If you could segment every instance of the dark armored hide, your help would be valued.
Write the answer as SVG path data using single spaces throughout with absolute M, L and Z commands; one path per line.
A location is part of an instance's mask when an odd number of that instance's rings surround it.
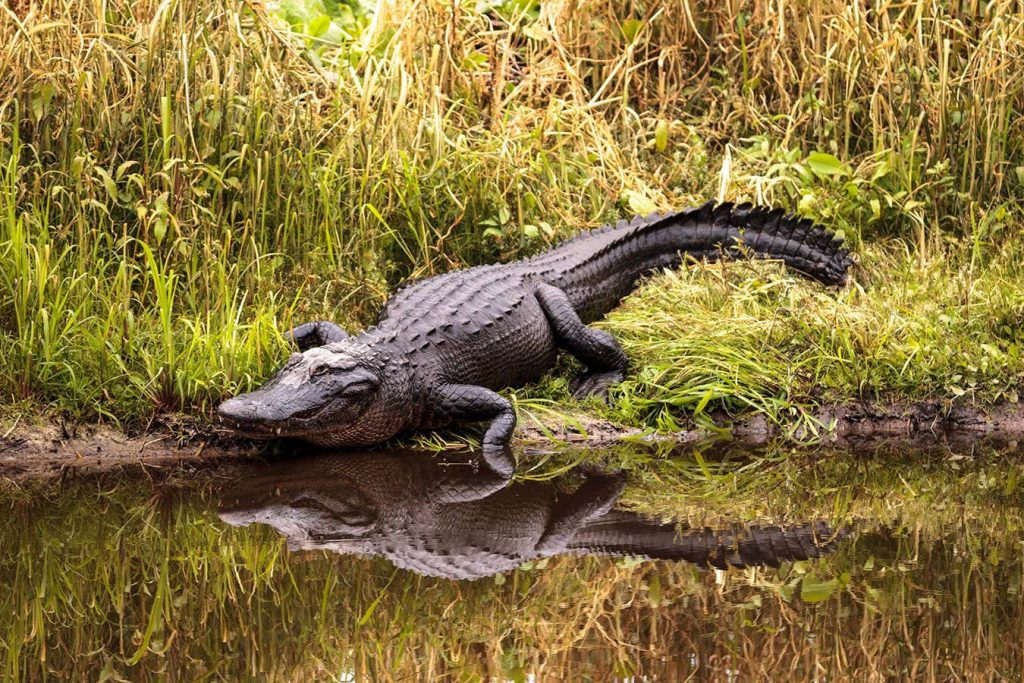
M 292 331 L 300 350 L 270 382 L 256 392 L 229 399 L 219 409 L 224 420 L 246 434 L 263 437 L 291 436 L 328 446 L 358 446 L 378 443 L 406 430 L 437 428 L 461 421 L 489 421 L 482 451 L 501 472 L 512 466 L 503 455 L 517 420 L 511 403 L 495 391 L 532 382 L 552 367 L 559 349 L 575 356 L 588 368 L 576 385 L 577 396 L 601 394 L 622 378 L 629 360 L 609 333 L 586 326 L 615 307 L 645 273 L 679 264 L 685 256 L 707 260 L 743 256 L 778 259 L 800 273 L 828 285 L 842 285 L 852 261 L 841 240 L 826 229 L 776 210 L 710 203 L 698 208 L 624 221 L 583 234 L 531 259 L 455 271 L 416 282 L 397 293 L 384 307 L 375 326 L 352 338 L 330 322 L 308 323 Z

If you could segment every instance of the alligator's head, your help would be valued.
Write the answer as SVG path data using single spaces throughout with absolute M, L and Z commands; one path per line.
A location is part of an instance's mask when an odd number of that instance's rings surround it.
M 324 445 L 347 445 L 358 443 L 352 434 L 369 434 L 376 427 L 364 418 L 382 399 L 385 361 L 377 351 L 345 341 L 291 354 L 285 366 L 262 387 L 253 392 L 237 396 L 222 403 L 218 409 L 219 416 L 231 427 L 252 438 L 293 437 Z

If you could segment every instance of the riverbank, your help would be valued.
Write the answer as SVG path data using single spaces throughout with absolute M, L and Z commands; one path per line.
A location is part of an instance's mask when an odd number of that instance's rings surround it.
M 505 392 L 515 401 L 520 417 L 519 439 L 536 445 L 584 442 L 595 446 L 638 435 L 684 443 L 718 434 L 752 446 L 769 439 L 844 441 L 885 437 L 914 438 L 933 432 L 956 438 L 992 433 L 1013 440 L 1021 429 L 1021 404 L 1018 400 L 1024 378 L 1021 343 L 1024 326 L 1024 253 L 1013 244 L 1004 245 L 979 268 L 952 247 L 943 262 L 921 265 L 877 245 L 864 250 L 856 281 L 841 290 L 828 290 L 768 263 L 693 264 L 654 276 L 599 325 L 617 337 L 633 361 L 625 382 L 613 390 L 610 403 L 573 401 L 567 386 L 580 367 L 567 357 L 541 383 Z M 14 429 L 0 444 L 9 469 L 19 471 L 14 462 L 31 454 L 41 471 L 66 465 L 71 455 L 80 467 L 78 450 L 99 447 L 114 455 L 95 460 L 118 463 L 146 451 L 157 463 L 185 456 L 176 444 L 203 445 L 195 453 L 222 451 L 230 456 L 249 449 L 218 424 L 206 402 L 178 412 L 155 404 L 137 415 L 116 403 L 81 412 L 61 410 L 63 393 L 47 408 L 31 397 L 0 410 Z M 405 438 L 405 442 L 429 448 L 475 447 L 475 433 L 471 427 L 449 433 Z M 267 358 L 284 358 L 290 351 L 278 338 Z M 104 423 L 94 444 L 74 437 Z M 249 376 L 248 385 L 256 385 L 274 368 Z M 49 458 L 50 444 L 59 444 L 60 457 Z M 24 417 L 42 428 L 15 426 Z M 56 419 L 75 428 L 54 426 Z
M 951 406 L 921 402 L 901 406 L 860 403 L 826 406 L 787 430 L 759 415 L 735 421 L 723 413 L 711 415 L 709 423 L 669 433 L 658 433 L 575 414 L 567 421 L 523 419 L 512 444 L 523 470 L 548 453 L 566 449 L 598 452 L 626 444 L 671 458 L 671 452 L 716 444 L 749 449 L 783 444 L 794 451 L 829 447 L 860 452 L 887 445 L 906 448 L 951 447 L 1006 447 L 1024 439 L 1024 404 L 1002 404 L 985 409 L 965 404 Z M 256 442 L 236 437 L 228 430 L 181 415 L 169 417 L 145 432 L 131 435 L 104 425 L 57 423 L 37 418 L 24 425 L 14 424 L 0 431 L 0 482 L 16 486 L 97 474 L 141 471 L 156 475 L 171 470 L 178 477 L 198 476 L 255 460 L 318 452 L 314 448 L 295 442 Z M 448 447 L 458 449 L 473 445 L 472 439 L 449 442 Z M 437 448 L 438 440 L 423 435 L 419 445 Z

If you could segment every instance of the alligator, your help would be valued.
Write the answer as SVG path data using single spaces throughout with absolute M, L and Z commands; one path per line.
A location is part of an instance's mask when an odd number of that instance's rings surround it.
M 424 575 L 458 579 L 476 579 L 510 571 L 528 561 L 561 554 L 623 556 L 690 562 L 702 568 L 778 566 L 781 562 L 817 558 L 832 552 L 849 533 L 846 529 L 834 530 L 824 521 L 786 526 L 736 526 L 725 530 L 687 529 L 614 507 L 627 481 L 621 472 L 603 472 L 584 467 L 547 481 L 515 481 L 471 460 L 442 459 L 423 453 L 356 452 L 339 458 L 328 454 L 279 461 L 253 475 L 239 477 L 220 494 L 219 517 L 233 526 L 270 525 L 285 537 L 291 550 L 325 550 L 343 554 L 383 557 L 399 567 Z M 583 478 L 573 490 L 568 483 Z
M 558 348 L 572 354 L 587 367 L 574 385 L 575 396 L 606 396 L 609 387 L 623 378 L 629 359 L 609 333 L 586 326 L 613 309 L 646 273 L 680 264 L 687 257 L 710 260 L 744 256 L 779 259 L 792 269 L 826 285 L 844 285 L 852 259 L 836 234 L 807 220 L 756 206 L 707 203 L 701 207 L 634 218 L 584 233 L 532 258 L 453 271 L 409 284 L 386 303 L 374 326 L 354 337 L 329 320 L 306 323 L 288 333 L 299 349 L 261 389 L 224 401 L 217 411 L 226 424 L 253 438 L 294 437 L 323 446 L 364 446 L 379 443 L 408 430 L 441 428 L 461 421 L 488 421 L 481 449 L 490 464 L 503 472 L 514 466 L 506 451 L 517 419 L 512 403 L 496 391 L 536 381 L 554 365 Z

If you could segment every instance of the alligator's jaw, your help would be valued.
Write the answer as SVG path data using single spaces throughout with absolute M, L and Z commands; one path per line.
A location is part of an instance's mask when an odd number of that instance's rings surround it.
M 356 446 L 378 443 L 394 434 L 398 428 L 391 429 L 390 423 L 380 423 L 372 408 L 355 410 L 343 420 L 336 420 L 332 414 L 336 401 L 332 400 L 300 410 L 287 410 L 288 401 L 276 400 L 263 389 L 226 400 L 218 408 L 218 415 L 223 423 L 244 437 L 259 440 L 286 438 L 299 439 L 321 447 Z M 293 398 L 291 406 L 300 403 Z
M 285 436 L 298 436 L 294 416 L 265 400 L 261 400 L 260 392 L 247 393 L 224 401 L 218 408 L 218 416 L 233 429 L 251 438 L 268 439 Z

